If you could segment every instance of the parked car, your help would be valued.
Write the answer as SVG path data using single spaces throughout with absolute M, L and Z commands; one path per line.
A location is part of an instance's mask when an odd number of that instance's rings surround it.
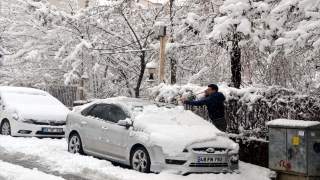
M 0 89 L 0 134 L 4 135 L 19 136 L 53 137 L 64 137 L 65 132 L 65 128 L 66 118 L 70 110 L 66 107 L 58 100 L 45 91 L 40 90 L 31 88 L 19 87 L 14 87 L 2 86 Z
M 76 108 L 67 116 L 66 131 L 66 140 L 68 143 L 68 151 L 72 153 L 86 154 L 131 166 L 134 170 L 142 172 L 160 172 L 164 170 L 173 170 L 181 174 L 203 172 L 207 172 L 224 173 L 238 171 L 238 152 L 239 146 L 227 137 L 226 133 L 220 131 L 213 125 L 190 111 L 184 110 L 182 106 L 169 109 L 164 107 L 158 107 L 153 103 L 132 98 L 119 97 L 102 100 L 97 100 L 85 105 Z

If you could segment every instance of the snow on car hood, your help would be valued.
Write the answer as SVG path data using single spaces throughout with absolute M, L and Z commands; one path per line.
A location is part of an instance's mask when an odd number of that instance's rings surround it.
M 28 119 L 35 120 L 39 122 L 58 121 L 65 121 L 67 116 L 70 111 L 59 101 L 55 98 L 48 94 L 49 93 L 44 92 L 44 94 L 37 94 L 15 93 L 6 92 L 1 94 L 2 98 L 2 102 L 4 106 L 4 110 L 14 118 L 20 121 L 24 121 Z
M 225 133 L 220 131 L 213 125 L 209 122 L 203 119 L 189 110 L 184 110 L 184 106 L 180 106 L 170 109 L 164 108 L 160 108 L 153 106 L 146 106 L 143 111 L 135 117 L 134 122 L 134 130 L 142 132 L 149 134 L 150 138 L 149 142 L 159 146 L 163 149 L 163 152 L 169 156 L 175 156 L 182 153 L 187 146 L 192 145 L 196 143 L 200 143 L 204 146 L 209 145 L 216 147 L 222 147 L 237 150 L 238 149 L 234 149 L 235 143 L 227 138 Z

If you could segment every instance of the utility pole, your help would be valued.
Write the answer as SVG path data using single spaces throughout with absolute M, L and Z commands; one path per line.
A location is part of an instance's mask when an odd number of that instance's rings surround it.
M 155 27 L 155 35 L 159 37 L 160 37 L 160 43 L 159 60 L 159 70 L 158 81 L 158 85 L 162 83 L 163 82 L 164 72 L 164 68 L 165 52 L 166 34 L 166 25 L 165 27 L 161 21 L 158 26 L 157 24 Z
M 158 85 L 162 83 L 163 82 L 164 72 L 164 67 L 165 55 L 165 51 L 166 35 L 166 27 L 164 27 L 164 35 L 160 37 L 160 50 L 159 54 L 160 52 L 159 61 L 159 72 L 158 81 Z

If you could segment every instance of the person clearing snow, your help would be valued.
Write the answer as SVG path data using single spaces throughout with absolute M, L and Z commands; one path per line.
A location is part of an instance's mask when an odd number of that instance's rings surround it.
M 206 105 L 208 111 L 209 117 L 214 125 L 221 131 L 226 132 L 227 124 L 227 123 L 224 117 L 224 102 L 226 99 L 224 95 L 220 92 L 218 92 L 218 86 L 214 84 L 210 84 L 206 90 L 203 92 L 206 94 L 204 99 L 196 101 L 192 100 L 186 100 L 185 98 L 181 98 L 177 101 L 180 101 L 186 104 L 188 104 L 196 106 L 201 106 Z

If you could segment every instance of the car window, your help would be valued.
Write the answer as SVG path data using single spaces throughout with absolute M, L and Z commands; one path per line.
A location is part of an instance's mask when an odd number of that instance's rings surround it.
M 128 118 L 128 116 L 120 107 L 116 106 L 112 106 L 111 110 L 109 111 L 108 120 L 109 121 L 116 123 L 118 123 L 119 120 L 126 120 L 124 119 Z
M 97 106 L 95 104 L 93 105 L 88 107 L 81 112 L 82 115 L 84 116 L 88 116 L 93 107 Z
M 91 116 L 106 120 L 107 118 L 109 106 L 105 104 L 99 104 L 97 105 L 90 111 L 89 116 Z

